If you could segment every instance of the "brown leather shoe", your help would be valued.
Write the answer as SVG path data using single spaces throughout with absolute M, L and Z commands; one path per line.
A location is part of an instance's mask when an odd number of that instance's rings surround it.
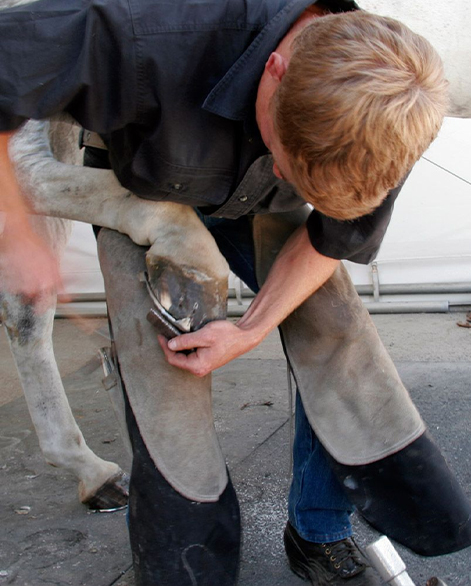
M 309 542 L 300 537 L 288 521 L 284 534 L 285 549 L 291 570 L 300 577 L 311 582 L 313 586 L 380 586 L 384 584 L 377 573 L 372 569 L 352 538 L 348 538 L 331 543 L 315 543 Z

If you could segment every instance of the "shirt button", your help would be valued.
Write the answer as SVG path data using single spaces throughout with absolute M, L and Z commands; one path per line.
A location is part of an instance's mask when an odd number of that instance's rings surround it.
M 253 137 L 249 137 L 248 140 L 248 142 L 252 144 L 254 141 Z
M 183 187 L 183 185 L 181 183 L 177 183 L 173 185 L 173 188 L 178 191 L 182 189 Z
M 243 195 L 239 197 L 239 201 L 242 202 L 246 202 L 248 200 L 248 196 L 247 195 Z

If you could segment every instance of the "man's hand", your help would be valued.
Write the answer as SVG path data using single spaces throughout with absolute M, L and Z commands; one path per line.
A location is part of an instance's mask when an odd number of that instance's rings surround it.
M 169 364 L 187 370 L 197 376 L 202 377 L 255 347 L 259 343 L 249 332 L 228 321 L 215 321 L 208 324 L 196 332 L 179 336 L 169 341 L 162 336 L 159 336 L 159 341 Z M 196 350 L 188 354 L 181 353 L 183 350 Z

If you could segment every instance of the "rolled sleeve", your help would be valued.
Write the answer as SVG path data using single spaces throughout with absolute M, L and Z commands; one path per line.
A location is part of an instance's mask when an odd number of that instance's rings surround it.
M 308 216 L 307 227 L 310 240 L 314 248 L 322 255 L 341 260 L 349 260 L 361 264 L 367 264 L 373 260 L 377 254 L 391 219 L 395 201 L 403 185 L 403 180 L 399 186 L 391 190 L 380 206 L 371 214 L 349 221 L 341 221 L 330 218 L 315 210 Z

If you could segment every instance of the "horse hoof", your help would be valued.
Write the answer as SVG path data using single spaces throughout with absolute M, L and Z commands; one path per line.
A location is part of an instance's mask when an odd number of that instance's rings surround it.
M 151 257 L 147 257 L 148 285 L 153 297 L 157 299 L 158 304 L 162 306 L 173 318 L 178 324 L 180 330 L 188 332 L 197 330 L 210 321 L 225 318 L 225 304 L 227 292 L 227 281 L 222 282 L 190 267 L 179 266 L 166 259 Z
M 129 477 L 125 472 L 121 472 L 111 478 L 104 484 L 100 487 L 94 495 L 84 502 L 89 508 L 93 512 L 109 513 L 125 509 L 128 503 L 129 493 Z

